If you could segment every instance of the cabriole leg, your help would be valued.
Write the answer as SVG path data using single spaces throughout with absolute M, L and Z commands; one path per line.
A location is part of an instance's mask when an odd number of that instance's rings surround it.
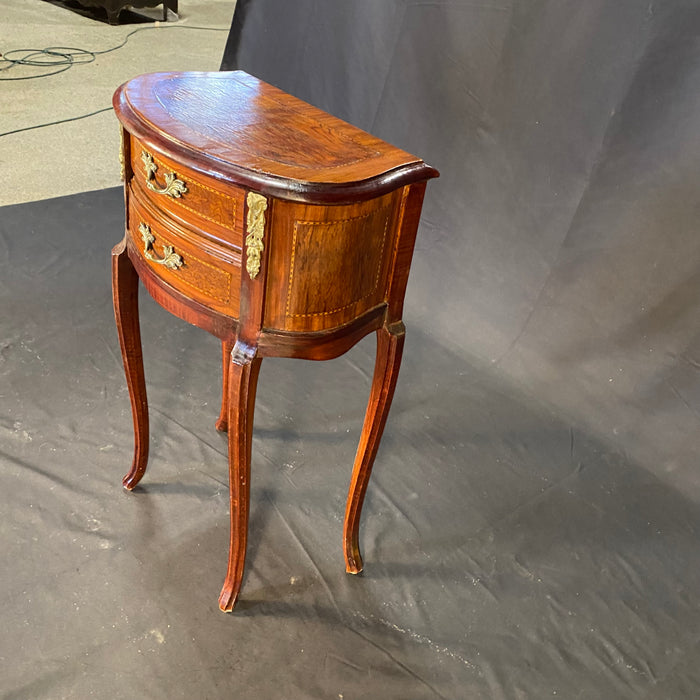
M 229 378 L 229 371 L 231 359 L 231 354 L 233 347 L 233 343 L 222 341 L 222 397 L 220 414 L 215 425 L 217 430 L 223 432 L 227 432 L 228 428 L 228 410 Z
M 130 491 L 137 485 L 145 472 L 147 464 L 149 447 L 149 421 L 139 321 L 138 296 L 138 276 L 128 256 L 125 239 L 112 250 L 112 273 L 113 303 L 118 334 L 132 411 L 135 439 L 134 457 L 130 471 L 123 479 L 123 486 Z
M 219 598 L 219 605 L 222 610 L 228 612 L 232 610 L 238 597 L 244 570 L 246 550 L 249 507 L 250 466 L 255 398 L 257 383 L 261 362 L 261 358 L 256 355 L 256 349 L 237 341 L 231 353 L 229 363 L 228 440 L 229 454 L 230 508 L 231 531 L 228 569 L 225 582 Z
M 356 574 L 362 571 L 363 564 L 359 546 L 359 526 L 364 499 L 372 469 L 393 397 L 400 367 L 405 335 L 405 329 L 401 321 L 377 330 L 377 347 L 375 368 L 368 406 L 357 452 L 348 496 L 344 526 L 344 552 L 347 572 Z

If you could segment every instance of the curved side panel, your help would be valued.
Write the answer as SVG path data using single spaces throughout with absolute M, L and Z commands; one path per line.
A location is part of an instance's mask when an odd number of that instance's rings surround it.
M 390 263 L 395 240 L 399 192 L 352 205 L 336 206 L 303 205 L 287 202 L 275 202 L 272 214 L 274 235 L 271 242 L 264 328 L 291 332 L 312 332 L 335 329 L 348 323 L 385 301 Z

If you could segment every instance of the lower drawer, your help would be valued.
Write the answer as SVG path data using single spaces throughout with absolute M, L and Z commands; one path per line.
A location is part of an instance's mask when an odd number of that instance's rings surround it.
M 163 219 L 153 210 L 135 197 L 132 192 L 130 197 L 128 222 L 129 234 L 133 246 L 144 261 L 155 274 L 187 297 L 199 302 L 212 309 L 238 319 L 240 287 L 240 255 L 230 249 L 217 246 L 194 231 L 188 230 Z

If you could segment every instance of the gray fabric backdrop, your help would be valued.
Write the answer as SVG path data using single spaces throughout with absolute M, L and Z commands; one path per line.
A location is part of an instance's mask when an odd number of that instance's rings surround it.
M 698 698 L 700 674 L 700 497 L 698 430 L 700 351 L 700 253 L 696 230 L 700 205 L 700 7 L 697 2 L 633 0 L 443 2 L 432 0 L 239 0 L 224 64 L 243 68 L 415 152 L 443 172 L 430 183 L 406 307 L 407 340 L 401 375 L 365 504 L 360 533 L 366 569 L 359 577 L 345 575 L 340 544 L 345 495 L 369 389 L 375 345 L 371 337 L 331 362 L 266 359 L 260 375 L 253 442 L 250 539 L 241 599 L 231 616 L 215 605 L 225 571 L 228 539 L 227 438 L 213 430 L 220 396 L 220 348 L 216 339 L 172 317 L 142 293 L 141 314 L 152 432 L 149 470 L 132 494 L 120 488 L 133 451 L 131 416 L 111 307 L 108 252 L 123 234 L 123 197 L 119 188 L 0 208 L 0 592 L 3 602 L 0 641 L 0 700 L 230 700 L 428 700 L 685 700 Z
M 222 68 L 242 68 L 420 156 L 442 172 L 441 180 L 430 182 L 406 310 L 408 329 L 419 327 L 437 341 L 436 352 L 445 347 L 555 407 L 567 421 L 628 452 L 636 461 L 679 488 L 700 498 L 698 451 L 700 396 L 700 262 L 700 4 L 695 0 L 480 0 L 385 0 L 326 1 L 240 0 Z

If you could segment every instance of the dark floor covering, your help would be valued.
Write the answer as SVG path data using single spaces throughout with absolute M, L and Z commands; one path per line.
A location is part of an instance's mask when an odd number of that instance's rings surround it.
M 220 351 L 217 340 L 171 316 L 142 295 L 142 324 L 152 422 L 152 457 L 142 485 L 132 494 L 120 488 L 132 451 L 131 419 L 111 307 L 108 253 L 123 229 L 122 193 L 117 189 L 0 208 L 0 589 L 4 603 L 0 639 L 0 696 L 1 700 L 291 698 L 435 698 L 637 700 L 696 698 L 700 684 L 700 507 L 694 497 L 563 416 L 549 404 L 510 385 L 492 366 L 466 360 L 427 335 L 406 315 L 408 334 L 403 370 L 366 502 L 361 537 L 367 569 L 357 578 L 344 573 L 340 538 L 345 495 L 369 388 L 375 341 L 368 337 L 344 357 L 325 363 L 269 359 L 263 363 L 258 393 L 253 458 L 251 534 L 241 601 L 230 616 L 219 612 L 216 602 L 225 571 L 228 533 L 226 438 L 213 430 L 220 396 Z

